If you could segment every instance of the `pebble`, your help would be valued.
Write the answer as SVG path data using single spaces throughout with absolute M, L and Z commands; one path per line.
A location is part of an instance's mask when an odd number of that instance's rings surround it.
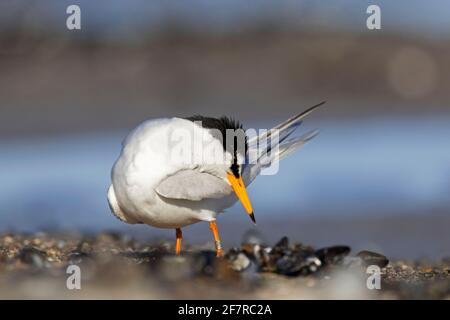
M 307 283 L 306 287 L 321 287 L 324 282 L 329 282 L 335 277 L 333 272 L 356 267 L 350 272 L 361 272 L 366 276 L 364 267 L 373 264 L 383 267 L 383 280 L 388 282 L 391 289 L 395 284 L 404 292 L 410 293 L 404 286 L 411 284 L 422 286 L 426 284 L 431 288 L 409 296 L 416 298 L 423 295 L 441 298 L 450 292 L 444 284 L 450 281 L 449 258 L 436 265 L 427 260 L 398 261 L 390 265 L 387 257 L 378 253 L 367 251 L 360 251 L 356 256 L 350 255 L 350 247 L 341 245 L 317 249 L 300 243 L 291 243 L 287 237 L 283 237 L 272 246 L 249 236 L 241 246 L 229 250 L 223 259 L 216 259 L 214 250 L 203 250 L 198 246 L 186 247 L 180 258 L 173 254 L 173 242 L 167 241 L 148 243 L 140 243 L 119 234 L 104 233 L 93 237 L 61 237 L 49 235 L 36 235 L 6 234 L 0 237 L 0 271 L 6 273 L 13 271 L 33 272 L 33 276 L 40 272 L 48 275 L 52 274 L 56 276 L 65 275 L 65 268 L 69 263 L 76 264 L 82 263 L 85 276 L 91 279 L 112 277 L 117 280 L 126 277 L 130 269 L 139 270 L 137 277 L 142 275 L 148 278 L 155 276 L 159 280 L 176 283 L 194 280 L 214 278 L 214 282 L 219 280 L 222 290 L 225 286 L 242 288 L 241 285 L 258 286 L 269 278 L 275 281 L 285 281 L 279 275 L 290 277 L 306 277 L 305 281 L 300 278 L 298 283 Z M 440 287 L 430 286 L 436 282 L 440 283 Z M 117 277 L 118 269 L 123 272 Z
M 255 241 L 252 243 L 248 242 L 242 244 L 241 248 L 234 248 L 229 254 L 230 265 L 233 270 L 238 271 L 245 270 L 252 261 L 258 266 L 260 271 L 267 272 L 273 272 L 284 275 L 291 276 L 304 276 L 318 272 L 326 266 L 335 266 L 348 267 L 375 265 L 385 267 L 390 261 L 384 256 L 374 252 L 366 251 L 362 251 L 355 257 L 348 256 L 351 250 L 350 246 L 340 245 L 326 247 L 315 250 L 311 247 L 300 244 L 291 245 L 288 237 L 283 237 L 272 247 L 263 245 L 259 242 Z
M 67 259 L 70 264 L 79 264 L 85 260 L 89 255 L 83 252 L 79 252 L 75 251 L 74 252 L 70 252 L 67 256 Z
M 388 260 L 385 256 L 369 251 L 361 251 L 356 257 L 349 256 L 351 248 L 343 245 L 321 248 L 317 250 L 299 243 L 291 244 L 288 237 L 283 237 L 272 246 L 263 244 L 261 236 L 254 232 L 250 232 L 245 235 L 243 244 L 238 248 L 230 249 L 226 255 L 228 268 L 236 272 L 243 272 L 253 266 L 255 271 L 276 273 L 288 276 L 305 276 L 319 272 L 326 266 L 338 265 L 346 268 L 355 266 L 375 264 L 382 267 L 387 265 Z M 92 238 L 82 238 L 77 241 L 53 239 L 44 234 L 37 237 L 17 237 L 9 235 L 4 235 L 1 242 L 10 244 L 19 242 L 18 248 L 12 248 L 2 256 L 6 257 L 16 249 L 18 253 L 11 256 L 18 256 L 21 262 L 41 269 L 48 261 L 72 263 L 80 263 L 88 258 L 93 262 L 100 257 L 106 254 L 116 255 L 134 264 L 146 264 L 161 261 L 171 261 L 172 251 L 164 248 L 172 249 L 167 241 L 157 245 L 149 246 L 140 246 L 141 250 L 134 250 L 134 239 L 112 232 L 103 232 Z M 189 266 L 194 274 L 213 275 L 217 272 L 217 261 L 214 250 L 200 250 L 190 255 Z M 133 247 L 123 247 L 124 243 L 133 244 Z M 75 249 L 64 252 L 69 245 Z M 170 266 L 178 264 L 169 263 Z M 183 262 L 183 267 L 187 264 Z
M 226 258 L 228 259 L 231 269 L 238 272 L 243 271 L 249 268 L 252 263 L 245 253 L 241 252 L 237 248 L 233 248 L 228 251 Z
M 361 258 L 364 265 L 367 266 L 372 265 L 376 265 L 380 267 L 381 268 L 383 268 L 388 265 L 389 261 L 387 257 L 381 254 L 369 251 L 361 251 L 356 255 Z
M 251 264 L 251 260 L 243 253 L 239 253 L 235 255 L 235 256 L 230 262 L 230 267 L 235 271 L 239 271 L 237 272 L 243 271 L 249 268 Z
M 307 275 L 318 271 L 322 264 L 318 258 L 314 256 L 304 256 L 300 254 L 294 255 L 285 255 L 278 259 L 276 263 L 277 267 L 276 272 L 280 274 L 291 276 L 303 275 Z
M 18 256 L 18 257 L 22 263 L 38 268 L 43 268 L 45 264 L 46 257 L 46 253 L 37 249 L 33 247 L 24 247 L 20 252 Z
M 316 251 L 315 250 L 315 255 L 321 260 L 324 265 L 335 265 L 341 263 L 345 257 L 349 254 L 351 250 L 350 248 L 351 247 L 339 245 L 341 246 L 333 246 L 320 249 Z

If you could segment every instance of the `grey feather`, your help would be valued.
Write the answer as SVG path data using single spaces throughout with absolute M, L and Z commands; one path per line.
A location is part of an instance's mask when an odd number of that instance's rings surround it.
M 244 168 L 242 175 L 246 185 L 250 184 L 259 174 L 262 169 L 267 167 L 277 161 L 280 161 L 292 153 L 298 150 L 302 146 L 313 138 L 319 134 L 319 130 L 313 130 L 299 137 L 295 137 L 287 140 L 283 143 L 272 149 L 270 153 L 264 152 L 259 158 L 257 164 L 247 164 Z
M 242 175 L 244 180 L 247 185 L 251 183 L 256 177 L 260 173 L 261 169 L 267 167 L 275 161 L 279 161 L 298 149 L 307 142 L 313 138 L 318 134 L 319 130 L 314 130 L 299 137 L 295 137 L 288 139 L 296 130 L 301 124 L 304 118 L 317 108 L 325 103 L 325 101 L 323 101 L 294 116 L 285 121 L 268 131 L 258 136 L 248 139 L 248 143 L 249 149 L 247 155 L 247 161 L 248 159 L 248 154 L 258 152 L 258 161 L 255 163 L 247 163 L 243 166 Z M 278 135 L 277 139 L 275 144 L 271 141 L 274 134 Z M 257 147 L 265 146 L 265 150 L 261 151 Z
M 265 139 L 269 138 L 273 131 L 278 130 L 280 138 L 283 137 L 283 132 L 288 129 L 294 127 L 292 126 L 298 127 L 301 123 L 302 119 L 303 119 L 312 112 L 319 107 L 325 103 L 327 101 L 323 101 L 319 103 L 296 115 L 290 118 L 271 129 L 271 130 L 264 133 L 259 136 L 249 139 L 248 144 L 256 143 L 254 142 L 257 141 L 261 141 Z
M 319 134 L 319 130 L 315 130 L 311 131 L 299 137 L 293 138 L 286 141 L 284 143 L 279 146 L 278 157 L 278 161 L 282 160 L 284 158 L 293 152 L 297 150 L 306 143 L 312 139 Z
M 188 170 L 181 170 L 161 181 L 159 185 L 156 188 L 156 192 L 161 196 L 171 199 L 181 199 L 195 201 L 199 201 L 203 199 L 220 198 L 230 194 L 232 190 L 231 186 L 225 181 L 209 173 L 192 170 L 186 169 Z

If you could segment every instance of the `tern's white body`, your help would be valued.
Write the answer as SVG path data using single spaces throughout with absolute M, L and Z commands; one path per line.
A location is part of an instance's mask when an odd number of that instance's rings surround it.
M 108 191 L 108 201 L 114 215 L 126 223 L 142 223 L 161 228 L 179 228 L 200 221 L 214 222 L 217 215 L 232 205 L 238 200 L 236 193 L 240 198 L 247 212 L 254 219 L 252 209 L 247 196 L 240 192 L 253 181 L 263 168 L 286 157 L 315 136 L 319 132 L 315 130 L 300 136 L 293 135 L 303 118 L 324 102 L 322 102 L 274 127 L 269 133 L 263 133 L 258 136 L 247 139 L 245 151 L 230 150 L 214 133 L 212 128 L 224 129 L 221 122 L 225 122 L 227 128 L 237 126 L 225 118 L 209 118 L 215 125 L 205 126 L 187 119 L 171 118 L 150 120 L 143 123 L 130 133 L 123 143 L 121 153 L 112 170 L 112 183 Z M 205 161 L 205 150 L 222 159 L 222 161 Z M 257 162 L 244 163 L 250 154 L 258 154 Z M 271 146 L 265 150 L 258 150 L 258 145 L 266 145 L 270 140 Z M 180 146 L 184 146 L 183 158 L 177 156 Z M 234 176 L 230 182 L 230 171 Z M 178 143 L 183 137 L 188 139 Z M 199 153 L 199 145 L 204 146 Z
M 122 151 L 112 170 L 112 184 L 108 191 L 108 200 L 112 211 L 120 219 L 129 223 L 142 223 L 161 228 L 177 228 L 200 221 L 214 221 L 217 215 L 237 201 L 232 189 L 221 172 L 225 172 L 221 165 L 210 165 L 206 166 L 194 159 L 192 163 L 187 164 L 174 161 L 169 139 L 176 137 L 174 130 L 184 129 L 188 132 L 192 131 L 193 125 L 191 121 L 179 118 L 159 119 L 146 121 L 136 128 L 124 141 Z M 167 198 L 160 195 L 156 190 L 158 186 L 163 180 L 181 170 L 191 170 L 195 172 L 207 172 L 222 180 L 221 190 L 212 198 L 208 198 L 191 200 Z M 217 149 L 223 149 L 219 141 L 215 141 L 211 138 L 212 144 L 217 143 Z M 203 185 L 198 185 L 196 189 L 201 189 Z M 207 130 L 204 134 L 208 134 Z

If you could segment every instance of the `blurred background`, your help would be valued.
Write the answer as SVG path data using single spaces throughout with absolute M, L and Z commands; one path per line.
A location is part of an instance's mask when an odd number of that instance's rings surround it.
M 320 128 L 321 134 L 297 154 L 283 161 L 278 175 L 259 177 L 249 189 L 258 224 L 254 228 L 239 203 L 219 218 L 219 227 L 226 245 L 238 244 L 249 229 L 270 242 L 286 235 L 297 241 L 314 245 L 348 244 L 355 248 L 372 249 L 392 257 L 416 258 L 421 257 L 438 258 L 450 254 L 450 89 L 450 1 L 381 1 L 345 0 L 329 2 L 309 1 L 228 0 L 154 1 L 137 0 L 117 1 L 13 0 L 0 3 L 0 232 L 34 232 L 39 231 L 96 232 L 102 230 L 116 230 L 147 239 L 174 238 L 173 231 L 122 224 L 110 214 L 106 199 L 111 167 L 120 152 L 121 142 L 126 133 L 146 118 L 184 116 L 201 113 L 212 116 L 229 115 L 240 119 L 247 127 L 268 128 L 315 103 L 326 100 L 327 104 L 308 118 L 304 130 Z M 188 242 L 212 241 L 207 224 L 198 224 L 185 229 L 185 237 Z M 66 7 L 75 3 L 81 7 L 81 30 L 67 30 Z M 368 30 L 366 9 L 371 3 L 381 6 L 381 30 Z

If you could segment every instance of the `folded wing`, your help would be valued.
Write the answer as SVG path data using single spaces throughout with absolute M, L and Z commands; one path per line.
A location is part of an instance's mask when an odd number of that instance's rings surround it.
M 174 174 L 169 176 L 160 182 L 160 184 L 156 187 L 156 191 L 160 196 L 171 199 L 179 199 L 195 201 L 199 201 L 203 199 L 221 198 L 231 193 L 232 189 L 226 181 L 208 173 L 189 169 L 179 171 Z

